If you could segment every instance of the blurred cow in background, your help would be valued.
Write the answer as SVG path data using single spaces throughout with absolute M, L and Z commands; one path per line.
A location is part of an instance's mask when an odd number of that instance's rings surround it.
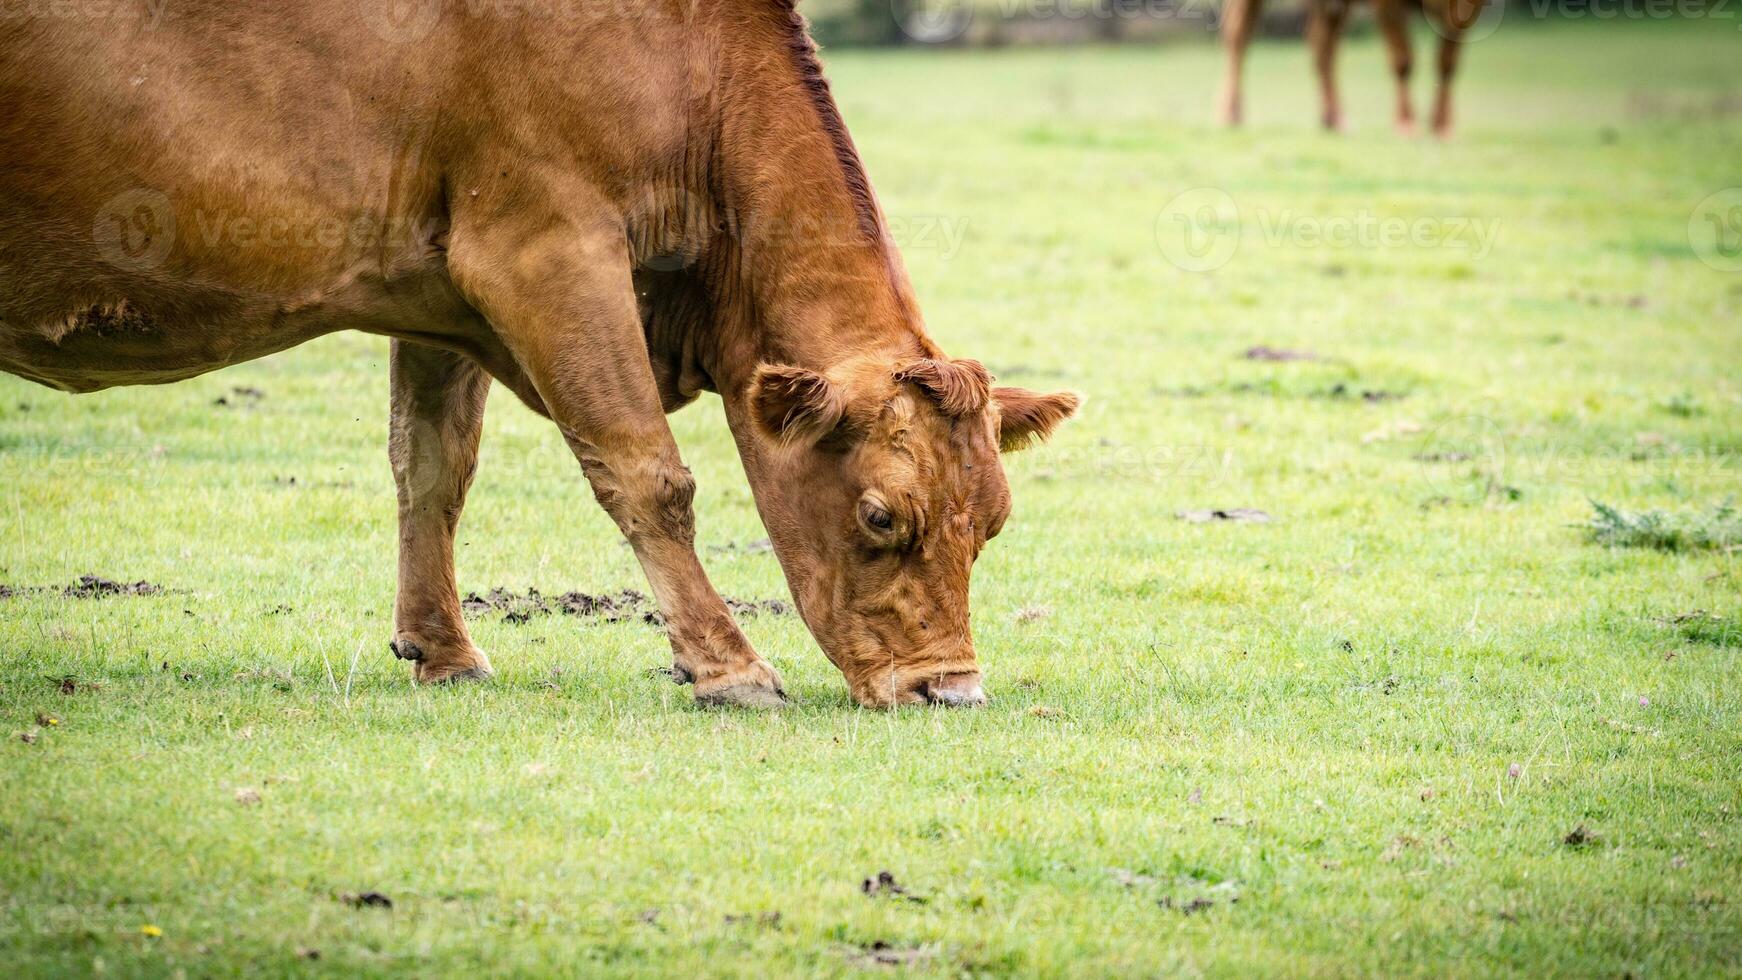
M 1413 59 L 1407 19 L 1410 7 L 1420 7 L 1441 39 L 1437 66 L 1437 81 L 1432 120 L 1433 131 L 1439 138 L 1449 137 L 1452 127 L 1451 87 L 1465 33 L 1476 20 L 1486 0 L 1371 0 L 1379 29 L 1387 47 L 1396 86 L 1396 125 L 1403 135 L 1414 135 L 1416 123 L 1409 90 Z M 1334 70 L 1335 52 L 1353 0 L 1306 0 L 1307 35 L 1322 96 L 1322 123 L 1327 130 L 1340 131 L 1344 125 Z M 1220 28 L 1228 54 L 1220 110 L 1225 125 L 1236 126 L 1242 121 L 1242 70 L 1245 50 L 1261 17 L 1264 0 L 1226 0 Z

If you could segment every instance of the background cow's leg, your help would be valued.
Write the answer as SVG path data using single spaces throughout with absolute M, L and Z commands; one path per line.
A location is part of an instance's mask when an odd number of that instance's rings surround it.
M 1344 127 L 1335 73 L 1335 55 L 1347 12 L 1345 0 L 1309 0 L 1308 7 L 1307 39 L 1312 50 L 1315 71 L 1319 81 L 1322 103 L 1322 124 L 1326 130 L 1339 131 Z
M 1415 132 L 1415 120 L 1409 87 L 1413 63 L 1412 46 L 1408 26 L 1408 12 L 1401 0 L 1374 0 L 1374 14 L 1385 43 L 1396 86 L 1396 126 L 1402 135 L 1413 136 Z
M 1453 124 L 1452 97 L 1452 85 L 1461 52 L 1463 31 L 1467 24 L 1456 23 L 1455 15 L 1442 18 L 1441 31 L 1442 35 L 1437 64 L 1437 79 L 1432 120 L 1433 131 L 1436 137 L 1444 139 L 1451 135 Z
M 1237 126 L 1243 121 L 1242 75 L 1245 52 L 1262 14 L 1263 0 L 1227 0 L 1222 9 L 1220 29 L 1226 53 L 1225 73 L 1220 104 L 1220 115 L 1224 125 Z
M 389 452 L 398 492 L 399 524 L 399 578 L 392 649 L 397 656 L 414 661 L 415 677 L 424 682 L 488 677 L 492 671 L 486 656 L 473 645 L 463 621 L 453 565 L 454 534 L 475 469 L 490 378 L 480 366 L 460 355 L 395 339 L 391 356 L 391 421 Z
M 449 263 L 457 284 L 478 306 L 524 370 L 577 457 L 599 501 L 629 541 L 657 597 L 673 650 L 675 677 L 695 683 L 698 701 L 770 708 L 785 702 L 779 674 L 755 653 L 703 570 L 694 548 L 693 478 L 682 462 L 664 414 L 636 304 L 624 235 L 619 227 L 590 233 L 570 227 L 537 235 L 505 226 L 466 235 L 457 232 Z

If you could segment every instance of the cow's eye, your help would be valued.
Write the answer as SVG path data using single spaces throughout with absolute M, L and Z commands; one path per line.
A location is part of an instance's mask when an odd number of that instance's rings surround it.
M 896 522 L 894 514 L 880 499 L 869 495 L 860 501 L 859 518 L 863 525 L 873 538 L 883 538 L 893 531 Z

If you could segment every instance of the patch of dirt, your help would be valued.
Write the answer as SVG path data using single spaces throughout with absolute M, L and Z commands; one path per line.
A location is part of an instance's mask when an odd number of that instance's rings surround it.
M 1232 508 L 1230 509 L 1213 509 L 1184 511 L 1177 514 L 1179 518 L 1193 523 L 1238 522 L 1267 523 L 1274 519 L 1267 513 L 1253 508 Z
M 928 899 L 912 894 L 899 884 L 891 872 L 883 869 L 873 878 L 866 878 L 861 883 L 861 890 L 864 895 L 875 898 L 880 897 L 898 898 L 919 904 L 925 904 Z
M 1126 888 L 1136 888 L 1152 886 L 1159 883 L 1159 879 L 1145 873 L 1132 871 L 1127 868 L 1111 868 L 1109 872 L 1115 882 Z
M 501 611 L 503 623 L 523 624 L 538 616 L 559 614 L 583 618 L 600 618 L 610 623 L 638 620 L 649 625 L 664 626 L 664 619 L 649 596 L 636 590 L 626 589 L 614 594 L 592 594 L 574 591 L 548 597 L 535 588 L 521 593 L 498 587 L 482 595 L 470 592 L 462 601 L 463 612 L 475 616 Z M 760 615 L 791 615 L 793 611 L 791 604 L 781 600 L 745 600 L 732 597 L 723 597 L 728 608 L 739 618 L 753 618 Z
M 56 679 L 51 678 L 62 695 L 72 695 L 81 691 L 90 692 L 100 690 L 102 685 L 90 682 L 82 682 L 71 676 Z
M 61 594 L 68 598 L 93 599 L 127 596 L 156 595 L 166 591 L 163 587 L 143 580 L 132 583 L 123 583 L 110 580 L 94 575 L 82 575 L 77 584 L 63 589 Z
M 927 947 L 898 947 L 880 940 L 859 948 L 860 952 L 850 958 L 854 964 L 863 967 L 891 967 L 916 965 L 932 959 L 936 954 L 935 950 Z
M 249 787 L 235 789 L 234 796 L 237 804 L 244 807 L 258 806 L 263 800 L 259 790 Z
M 233 386 L 229 393 L 214 400 L 213 405 L 219 407 L 252 407 L 265 399 L 265 393 L 257 388 L 246 386 Z
M 366 891 L 361 893 L 344 893 L 339 896 L 340 901 L 355 908 L 375 908 L 392 909 L 394 905 L 393 901 L 386 895 L 377 891 Z
M 1662 622 L 1675 628 L 1685 640 L 1721 647 L 1742 647 L 1742 618 L 1731 619 L 1702 610 L 1697 610 L 1677 614 Z
M 1599 841 L 1599 837 L 1585 826 L 1581 824 L 1565 835 L 1562 842 L 1567 847 L 1577 849 L 1584 848 L 1595 844 Z
M 1407 851 L 1422 847 L 1422 841 L 1415 836 L 1406 834 L 1395 837 L 1387 846 L 1380 856 L 1381 860 L 1388 863 L 1396 861 Z
M 740 543 L 736 542 L 710 546 L 708 550 L 712 553 L 721 554 L 755 554 L 772 553 L 773 549 L 772 542 L 766 538 Z
M 1051 614 L 1051 610 L 1048 606 L 1032 605 L 1019 609 L 1015 615 L 1015 621 L 1019 624 L 1030 624 L 1047 618 Z
M 733 613 L 741 618 L 752 618 L 764 614 L 779 616 L 791 615 L 795 612 L 790 603 L 778 599 L 754 601 L 725 596 L 724 600 L 727 606 Z
M 1271 362 L 1285 362 L 1318 361 L 1322 359 L 1319 355 L 1311 351 L 1274 348 L 1266 345 L 1259 345 L 1247 349 L 1242 356 L 1247 360 Z
M 781 912 L 777 910 L 758 914 L 729 914 L 723 917 L 723 923 L 729 926 L 736 925 L 755 925 L 762 928 L 778 930 L 781 925 L 783 916 Z
M 1191 915 L 1211 909 L 1219 905 L 1232 905 L 1238 903 L 1240 896 L 1239 882 L 1231 879 L 1218 882 L 1209 881 L 1186 873 L 1173 881 L 1172 892 L 1157 898 L 1157 904 L 1164 909 L 1176 910 L 1186 915 Z
M 18 593 L 13 588 L 0 582 L 0 599 L 10 598 Z
M 1378 404 L 1390 401 L 1399 400 L 1407 396 L 1404 393 L 1382 389 L 1354 389 L 1345 383 L 1340 382 L 1325 392 L 1325 397 L 1333 399 L 1341 399 L 1357 397 L 1369 404 Z

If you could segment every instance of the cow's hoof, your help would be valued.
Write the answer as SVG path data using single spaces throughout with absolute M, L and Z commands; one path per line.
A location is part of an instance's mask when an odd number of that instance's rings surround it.
M 420 664 L 416 672 L 416 681 L 421 684 L 445 685 L 488 680 L 493 677 L 493 671 L 487 665 L 481 666 L 465 667 L 448 671 L 437 669 L 428 669 Z
M 745 667 L 696 682 L 696 703 L 707 706 L 767 709 L 783 707 L 787 702 L 778 672 L 765 661 L 758 659 Z
M 482 651 L 474 648 L 439 658 L 427 651 L 419 650 L 419 656 L 414 662 L 414 680 L 420 684 L 445 684 L 487 680 L 493 676 L 493 669 Z M 399 640 L 398 649 L 403 650 L 411 644 Z

